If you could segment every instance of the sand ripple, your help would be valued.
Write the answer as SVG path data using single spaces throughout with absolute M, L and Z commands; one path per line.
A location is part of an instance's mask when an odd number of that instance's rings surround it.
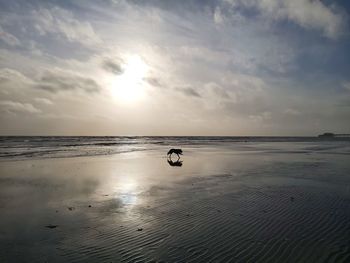
M 119 221 L 108 220 L 96 227 L 80 233 L 78 238 L 74 236 L 62 246 L 61 251 L 64 258 L 72 262 L 92 261 L 115 262 L 250 262 L 349 262 L 350 256 L 350 199 L 331 191 L 324 194 L 314 187 L 290 187 L 252 188 L 225 194 L 213 194 L 204 188 L 201 193 L 194 194 L 187 190 L 175 192 L 158 199 L 155 206 L 134 208 L 129 220 Z

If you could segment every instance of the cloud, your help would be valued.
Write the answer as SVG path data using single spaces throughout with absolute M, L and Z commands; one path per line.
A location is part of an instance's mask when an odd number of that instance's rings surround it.
M 8 68 L 3 68 L 1 69 L 0 70 L 0 83 L 5 84 L 5 83 L 9 83 L 14 81 L 18 83 L 30 83 L 31 81 L 31 80 L 18 71 Z
M 214 22 L 217 24 L 222 24 L 224 21 L 224 16 L 222 14 L 220 7 L 216 7 L 214 13 L 213 18 L 214 16 Z
M 261 78 L 253 75 L 244 74 L 240 74 L 228 73 L 222 77 L 221 81 L 222 85 L 227 87 L 227 90 L 234 93 L 238 96 L 258 94 L 263 91 L 266 90 L 266 85 L 265 81 Z
M 35 98 L 34 100 L 39 103 L 41 104 L 48 105 L 53 105 L 53 102 L 50 100 L 46 98 L 42 98 L 38 97 L 40 98 Z
M 350 91 L 350 81 L 347 81 L 342 83 L 343 88 L 344 88 L 349 91 Z
M 147 77 L 143 79 L 145 80 L 144 81 L 151 85 L 151 86 L 156 87 L 164 87 L 164 86 L 160 80 L 159 78 L 155 77 Z
M 15 70 L 8 68 L 4 68 L 0 69 L 0 83 L 6 82 L 11 80 L 14 79 L 26 79 L 26 77 L 22 74 L 16 70 Z
M 13 35 L 7 32 L 0 26 L 0 39 L 8 45 L 13 46 L 18 46 L 20 45 L 20 41 Z
M 90 78 L 80 76 L 74 73 L 62 71 L 62 70 L 51 71 L 47 70 L 41 76 L 37 81 L 37 84 L 35 84 L 35 87 L 50 92 L 57 93 L 55 92 L 77 90 L 84 91 L 90 93 L 97 92 L 101 90 L 100 86 L 96 82 L 96 81 Z
M 271 120 L 272 116 L 272 113 L 268 111 L 266 111 L 255 115 L 251 115 L 250 114 L 249 119 L 255 122 L 265 122 Z
M 13 113 L 40 113 L 41 111 L 42 110 L 38 109 L 31 104 L 27 103 L 23 103 L 11 101 L 10 100 L 6 100 L 4 101 L 0 101 L 0 109 L 3 111 Z
M 343 13 L 334 5 L 327 6 L 321 0 L 292 0 L 294 1 L 286 0 L 224 0 L 224 2 L 231 4 L 232 7 L 237 10 L 240 6 L 256 9 L 261 12 L 262 15 L 269 19 L 276 20 L 288 20 L 293 22 L 304 28 L 318 30 L 322 32 L 326 36 L 330 38 L 336 38 L 341 35 L 345 25 L 345 18 Z
M 84 45 L 90 46 L 98 44 L 102 42 L 99 36 L 95 32 L 92 26 L 89 22 L 85 21 L 81 21 L 75 18 L 72 12 L 69 11 L 56 6 L 50 9 L 42 8 L 32 11 L 32 15 L 34 20 L 34 27 L 41 35 L 45 35 L 49 33 L 54 34 L 58 34 L 64 37 L 71 42 L 78 42 Z
M 124 71 L 123 66 L 123 62 L 119 59 L 111 60 L 113 59 L 107 58 L 109 59 L 105 59 L 102 64 L 103 68 L 104 69 L 109 72 L 115 74 L 119 75 L 123 73 Z
M 275 106 L 273 102 L 274 96 L 271 89 L 263 79 L 252 75 L 240 74 L 226 73 L 218 83 L 207 83 L 204 87 L 211 92 L 206 95 L 207 108 L 218 111 L 218 114 L 223 115 L 248 118 L 256 120 L 258 119 L 262 119 L 261 114 L 263 112 L 272 112 L 272 108 Z M 264 121 L 269 118 L 268 113 L 263 116 Z
M 176 90 L 188 96 L 197 97 L 201 97 L 201 95 L 193 88 L 189 87 L 185 87 L 183 88 L 176 88 Z
M 231 97 L 227 90 L 222 87 L 216 83 L 210 82 L 205 85 L 205 87 L 209 89 L 217 96 L 224 99 L 227 99 Z
M 287 115 L 293 116 L 297 116 L 301 114 L 301 112 L 297 110 L 292 108 L 289 108 L 287 109 L 283 112 Z

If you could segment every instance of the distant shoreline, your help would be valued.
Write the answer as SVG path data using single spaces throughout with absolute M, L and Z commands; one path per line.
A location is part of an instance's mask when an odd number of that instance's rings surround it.
M 100 137 L 105 138 L 119 138 L 117 137 L 126 138 L 146 138 L 144 137 L 153 138 L 317 138 L 321 135 L 308 136 L 298 135 L 295 136 L 291 135 L 272 135 L 268 136 L 262 135 L 207 135 L 152 135 L 0 135 L 0 137 L 47 137 L 45 138 L 52 137 L 91 137 L 96 138 Z

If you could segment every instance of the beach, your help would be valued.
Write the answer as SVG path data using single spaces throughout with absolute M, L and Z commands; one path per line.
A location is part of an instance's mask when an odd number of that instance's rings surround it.
M 350 141 L 346 138 L 335 140 L 324 140 L 316 138 L 235 138 L 219 137 L 192 138 L 182 137 L 54 138 L 27 137 L 19 138 L 3 137 L 1 141 L 0 164 L 0 262 L 350 262 Z M 182 148 L 181 166 L 170 166 L 166 154 L 169 148 Z M 173 155 L 171 160 L 176 161 L 178 156 Z

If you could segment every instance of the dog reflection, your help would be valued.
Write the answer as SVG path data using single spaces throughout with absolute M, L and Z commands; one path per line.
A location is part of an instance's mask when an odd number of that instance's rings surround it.
M 167 160 L 167 161 L 170 166 L 174 166 L 181 167 L 183 164 L 183 162 L 178 160 L 176 161 L 175 162 L 170 159 Z

